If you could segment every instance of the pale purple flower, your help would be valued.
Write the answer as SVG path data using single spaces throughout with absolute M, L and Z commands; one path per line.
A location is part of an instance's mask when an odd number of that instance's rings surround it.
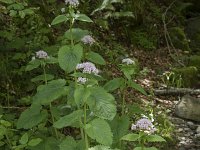
M 83 74 L 84 73 L 89 73 L 87 74 L 95 73 L 93 74 L 98 75 L 99 71 L 93 63 L 89 62 L 85 62 L 85 63 L 78 64 L 76 67 L 77 71 L 78 69 L 82 69 Z
M 85 44 L 89 44 L 90 46 L 96 41 L 89 35 L 87 35 L 85 36 L 80 40 Z
M 143 119 L 139 119 L 136 123 L 137 124 L 132 124 L 131 129 L 132 130 L 138 130 L 136 129 L 141 130 L 142 130 L 146 132 L 147 133 L 153 133 L 157 130 L 149 119 L 145 118 L 141 118 Z
M 77 0 L 65 0 L 65 4 L 67 5 L 68 4 L 74 7 L 77 7 L 79 5 L 79 1 Z
M 65 8 L 61 8 L 61 12 L 64 13 L 65 13 L 66 9 L 65 11 Z
M 87 78 L 79 77 L 78 76 L 77 82 L 83 84 L 85 84 L 86 83 L 88 79 Z
M 36 57 L 40 59 L 45 59 L 49 58 L 48 54 L 44 51 L 43 50 L 39 50 L 41 51 L 36 52 Z
M 126 58 L 122 60 L 122 63 L 126 63 L 127 65 L 134 64 L 136 63 L 131 59 L 129 58 Z

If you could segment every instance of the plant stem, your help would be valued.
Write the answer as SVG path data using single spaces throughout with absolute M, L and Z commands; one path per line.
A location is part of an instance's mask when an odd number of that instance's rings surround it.
M 87 117 L 87 107 L 86 109 L 87 106 L 85 102 L 84 107 L 84 127 L 86 127 Z M 86 131 L 84 132 L 85 134 L 85 139 L 84 137 L 85 143 L 86 150 L 88 150 L 89 146 L 88 145 L 88 139 Z
M 12 149 L 11 141 L 10 140 L 6 132 L 5 136 L 7 140 L 9 148 Z
M 125 102 L 126 104 L 125 99 L 126 89 L 124 89 L 122 93 L 122 110 L 121 114 L 124 115 L 125 113 Z
M 47 85 L 47 80 L 45 67 L 45 63 L 43 61 L 42 68 L 43 66 L 43 71 L 44 75 L 45 85 Z M 51 102 L 49 105 L 51 118 L 52 119 L 52 123 L 53 125 L 55 121 L 51 110 L 52 110 L 52 107 Z M 58 132 L 56 128 L 54 128 L 55 133 L 57 140 L 58 138 Z

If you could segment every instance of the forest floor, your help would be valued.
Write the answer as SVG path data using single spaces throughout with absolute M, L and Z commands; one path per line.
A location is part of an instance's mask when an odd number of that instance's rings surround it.
M 193 121 L 179 118 L 174 115 L 174 109 L 176 105 L 180 100 L 182 96 L 172 96 L 168 95 L 164 96 L 155 96 L 155 94 L 153 98 L 153 102 L 157 108 L 157 105 L 163 112 L 160 113 L 166 113 L 167 116 L 172 123 L 173 129 L 173 135 L 172 133 L 173 140 L 173 144 L 166 146 L 168 147 L 163 149 L 167 150 L 200 150 L 200 139 L 195 137 L 197 127 L 200 127 L 200 123 L 194 122 Z M 162 73 L 166 71 L 170 71 L 171 66 L 176 66 L 176 62 L 172 59 L 167 49 L 161 49 L 156 51 L 156 54 L 154 51 L 134 50 L 133 52 L 133 56 L 138 59 L 139 62 L 142 68 L 146 67 L 149 71 L 147 76 L 146 76 L 142 79 L 138 81 L 146 90 L 161 88 L 163 85 L 161 78 Z M 141 99 L 148 102 L 148 98 L 144 98 L 146 97 L 139 95 L 141 94 L 136 95 L 137 99 Z M 180 51 L 179 52 L 179 56 L 180 55 L 184 54 Z

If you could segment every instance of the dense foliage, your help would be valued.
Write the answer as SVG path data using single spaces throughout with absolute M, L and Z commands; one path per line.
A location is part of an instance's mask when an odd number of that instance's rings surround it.
M 151 101 L 153 96 L 152 92 L 147 92 L 134 80 L 146 73 L 141 68 L 137 59 L 126 56 L 131 52 L 124 47 L 143 49 L 147 51 L 152 51 L 165 46 L 175 47 L 187 52 L 199 53 L 194 41 L 191 46 L 184 29 L 186 18 L 194 17 L 197 12 L 190 11 L 192 2 L 179 1 L 175 2 L 167 0 L 162 1 L 156 0 L 102 0 L 95 1 L 87 0 L 43 0 L 39 1 L 23 0 L 0 0 L 0 26 L 0 53 L 1 64 L 0 98 L 0 149 L 11 149 L 18 150 L 22 149 L 39 150 L 83 150 L 87 149 L 94 150 L 100 149 L 104 150 L 119 149 L 152 150 L 166 146 L 166 142 L 171 140 L 172 127 L 164 114 L 159 117 L 151 102 L 142 107 L 137 104 L 127 104 L 127 92 L 131 89 L 145 96 Z M 184 83 L 185 68 L 174 68 L 172 73 L 165 74 L 162 79 L 168 86 L 183 87 L 192 85 Z M 197 77 L 200 70 L 194 66 L 199 66 L 199 57 L 192 56 L 188 62 L 193 74 Z M 119 75 L 110 75 L 109 68 L 112 64 L 119 70 Z M 189 10 L 190 16 L 185 15 Z M 167 28 L 162 27 L 167 24 Z

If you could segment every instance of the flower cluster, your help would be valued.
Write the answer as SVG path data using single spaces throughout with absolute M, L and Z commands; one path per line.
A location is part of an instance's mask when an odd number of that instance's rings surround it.
M 79 77 L 78 76 L 77 82 L 83 84 L 85 84 L 86 83 L 88 79 L 87 78 Z
M 85 44 L 89 44 L 90 46 L 96 41 L 89 35 L 87 35 L 85 36 L 80 40 Z
M 64 13 L 65 13 L 66 9 L 65 11 L 65 8 L 61 8 L 61 12 Z
M 89 62 L 85 62 L 85 63 L 78 64 L 76 67 L 77 70 L 80 69 L 84 70 L 81 72 L 85 73 L 89 73 L 87 74 L 95 73 L 93 74 L 98 75 L 99 71 L 93 63 Z
M 136 129 L 140 130 L 143 130 L 147 133 L 153 133 L 157 130 L 156 129 L 150 120 L 146 118 L 141 118 L 143 119 L 139 119 L 136 123 L 137 124 L 132 124 L 131 129 L 132 130 L 138 130 Z
M 48 59 L 50 57 L 48 55 L 45 51 L 41 50 L 37 52 L 36 53 L 36 57 L 40 59 Z
M 134 64 L 136 63 L 131 59 L 129 58 L 125 58 L 127 59 L 123 59 L 122 62 L 122 63 L 126 63 L 127 65 Z
M 69 2 L 69 6 L 70 5 L 73 7 L 77 7 L 79 5 L 79 1 L 77 0 L 65 0 L 65 2 L 66 6 Z

